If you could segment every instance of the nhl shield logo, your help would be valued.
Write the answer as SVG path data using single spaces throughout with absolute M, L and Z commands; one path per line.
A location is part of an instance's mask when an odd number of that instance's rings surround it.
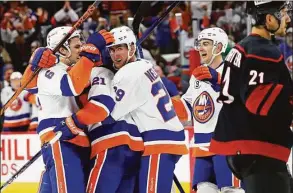
M 205 91 L 204 91 L 197 97 L 193 105 L 193 112 L 195 120 L 199 122 L 200 123 L 205 123 L 210 120 L 213 115 L 215 110 L 214 103 L 210 94 Z

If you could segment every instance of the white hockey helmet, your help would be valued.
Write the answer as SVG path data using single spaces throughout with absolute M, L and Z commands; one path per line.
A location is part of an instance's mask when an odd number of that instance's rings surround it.
M 61 27 L 57 27 L 53 29 L 48 33 L 47 38 L 47 48 L 49 48 L 52 50 L 54 49 L 63 38 L 64 37 L 68 34 L 72 27 L 67 26 L 63 26 Z M 69 46 L 69 41 L 67 40 L 73 39 L 71 38 L 77 37 L 81 38 L 81 35 L 79 31 L 77 30 L 74 32 L 73 32 L 71 36 L 67 39 L 63 45 L 69 52 L 71 55 L 71 52 Z M 61 54 L 58 52 L 57 52 L 57 53 Z
M 134 52 L 131 56 L 130 53 L 131 44 L 132 45 L 134 45 L 134 49 L 136 50 L 136 38 L 134 33 L 129 27 L 125 26 L 123 26 L 115 28 L 110 31 L 112 33 L 114 37 L 114 42 L 106 47 L 109 48 L 113 46 L 124 44 L 126 44 L 128 49 L 128 56 L 126 62 L 127 63 L 135 54 L 135 50 Z M 115 69 L 115 64 L 114 67 Z
M 205 39 L 210 40 L 213 42 L 212 57 L 208 64 L 206 65 L 210 65 L 213 61 L 215 57 L 226 51 L 228 44 L 228 37 L 226 33 L 223 29 L 216 27 L 211 27 L 213 28 L 208 28 L 203 30 L 199 33 L 198 37 L 195 41 L 195 49 L 198 50 L 199 50 L 199 44 L 201 40 Z M 222 45 L 221 51 L 219 53 L 215 53 L 216 48 L 219 43 L 223 44 Z
M 136 47 L 136 38 L 134 32 L 128 27 L 126 26 L 123 26 L 115 28 L 110 31 L 113 34 L 114 38 L 114 42 L 110 45 L 106 47 L 111 47 L 117 45 L 123 44 L 127 44 L 127 46 L 131 46 L 129 45 L 134 44 Z
M 203 30 L 199 33 L 198 37 L 195 43 L 195 49 L 199 50 L 198 49 L 198 42 L 199 44 L 200 40 L 205 39 L 212 40 L 213 42 L 213 46 L 215 47 L 220 43 L 222 44 L 222 48 L 220 53 L 224 53 L 226 51 L 228 44 L 228 37 L 224 30 L 220 28 L 216 27 L 211 27 L 213 28 L 208 28 Z

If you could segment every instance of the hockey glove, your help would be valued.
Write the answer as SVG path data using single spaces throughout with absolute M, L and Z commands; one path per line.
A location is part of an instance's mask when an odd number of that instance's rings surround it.
M 202 81 L 206 81 L 210 82 L 213 89 L 217 92 L 221 91 L 220 90 L 220 81 L 221 77 L 220 73 L 219 73 L 214 69 L 210 67 L 204 66 L 200 66 L 196 68 L 195 68 L 192 74 L 196 79 Z
M 82 56 L 86 57 L 91 60 L 91 61 L 95 63 L 95 66 L 98 66 L 102 64 L 101 55 L 99 49 L 97 48 L 92 44 L 86 44 L 81 47 L 81 51 L 79 55 Z
M 114 42 L 114 35 L 113 37 L 112 33 L 108 32 L 105 30 L 101 30 L 101 31 L 91 34 L 87 40 L 86 44 L 92 44 L 101 51 L 105 48 L 107 44 L 110 44 Z
M 62 132 L 62 136 L 61 136 L 60 140 L 68 140 L 72 139 L 78 135 L 79 133 L 83 132 L 83 130 L 87 128 L 86 125 L 81 124 L 77 119 L 76 115 L 74 114 L 71 116 L 66 118 L 65 120 L 61 121 L 61 123 L 55 127 L 53 131 L 56 133 L 56 132 L 60 131 Z
M 30 59 L 31 66 L 32 64 L 31 70 L 34 71 L 38 68 L 36 67 L 45 68 L 49 68 L 55 65 L 56 61 L 57 58 L 49 48 L 40 47 L 35 50 Z

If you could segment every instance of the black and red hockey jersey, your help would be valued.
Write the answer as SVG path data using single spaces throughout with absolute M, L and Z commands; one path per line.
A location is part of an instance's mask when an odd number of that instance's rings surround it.
M 230 51 L 225 60 L 224 70 L 222 76 L 221 93 L 218 99 L 219 102 L 223 102 L 223 106 L 220 113 L 214 135 L 211 142 L 210 151 L 219 154 L 229 155 L 242 154 L 254 154 L 261 155 L 281 160 L 287 162 L 293 142 L 293 135 L 290 127 L 293 109 L 290 103 L 293 95 L 293 87 L 288 70 L 284 62 L 284 59 L 278 47 L 271 41 L 255 34 L 252 34 L 245 38 Z

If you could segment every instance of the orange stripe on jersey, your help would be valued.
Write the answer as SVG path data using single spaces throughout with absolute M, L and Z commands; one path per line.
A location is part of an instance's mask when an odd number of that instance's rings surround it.
M 30 124 L 30 120 L 23 120 L 25 121 L 21 121 L 12 123 L 6 122 L 4 121 L 3 127 L 15 127 L 28 126 Z
M 96 105 L 90 102 L 88 102 L 83 108 L 76 113 L 77 118 L 79 122 L 83 124 L 88 125 L 100 122 L 104 120 L 108 115 L 107 111 L 102 107 Z
M 33 72 L 31 69 L 32 65 L 30 64 L 29 64 L 26 69 L 22 77 L 21 81 L 21 85 L 25 84 L 29 79 L 32 76 Z M 34 88 L 37 87 L 37 77 L 39 76 L 35 76 L 32 80 L 26 87 L 28 89 Z
M 258 108 L 262 101 L 265 97 L 269 91 L 272 86 L 272 84 L 268 84 L 270 85 L 261 85 L 256 87 L 249 96 L 246 101 L 245 105 L 248 110 L 252 113 L 257 114 L 257 112 Z
M 87 136 L 79 135 L 76 136 L 76 137 L 70 140 L 65 140 L 73 144 L 83 147 L 89 147 L 90 145 L 90 144 L 89 140 Z
M 91 171 L 88 182 L 87 187 L 86 193 L 95 193 L 96 185 L 99 179 L 100 174 L 105 160 L 107 154 L 107 150 L 105 150 L 97 155 L 95 160 L 95 164 Z
M 90 145 L 90 144 L 89 140 L 87 136 L 79 135 L 74 138 L 70 140 L 66 140 L 66 141 L 79 146 L 84 147 L 89 147 Z M 55 133 L 53 131 L 49 131 L 40 136 L 41 143 L 42 145 L 46 142 L 50 141 L 54 136 L 55 138 Z
M 232 181 L 233 179 L 232 184 L 235 188 L 236 187 L 241 187 L 240 182 L 240 181 L 237 177 L 232 174 L 232 179 L 233 177 Z
M 192 157 L 205 157 L 215 155 L 215 153 L 211 153 L 213 152 L 203 150 L 198 147 L 192 147 L 191 149 L 191 153 Z
M 150 158 L 149 163 L 150 161 L 149 167 L 147 185 L 147 193 L 157 193 L 158 174 L 159 166 L 160 154 L 154 154 L 156 155 L 151 155 Z
M 74 87 L 74 89 L 77 94 L 81 94 L 84 89 L 88 83 L 88 82 L 90 78 L 91 71 L 94 66 L 94 63 L 89 59 L 85 57 L 81 57 L 81 59 L 72 67 L 68 73 Z
M 91 152 L 91 158 L 95 157 L 96 155 L 105 150 L 111 148 L 122 145 L 128 145 L 131 150 L 136 151 L 142 151 L 144 150 L 144 146 L 143 141 L 136 141 L 131 139 L 130 136 L 126 135 L 118 135 L 120 136 L 111 137 L 111 138 L 100 141 L 92 145 Z
M 268 113 L 268 112 L 270 109 L 275 100 L 280 93 L 283 87 L 283 85 L 277 85 L 273 90 L 272 92 L 264 104 L 260 112 L 260 115 L 266 116 Z
M 57 185 L 57 189 L 58 193 L 67 193 L 66 179 L 65 174 L 63 160 L 60 144 L 60 142 L 58 141 L 52 144 L 52 151 L 55 167 L 56 177 Z
M 155 154 L 165 153 L 168 154 L 183 155 L 188 154 L 188 150 L 186 146 L 187 145 L 183 145 L 165 144 L 159 144 L 155 145 L 146 145 L 145 148 L 143 156 Z
M 188 114 L 187 110 L 184 105 L 180 98 L 176 98 L 172 97 L 171 99 L 176 113 L 178 117 L 180 120 L 181 121 L 187 121 L 188 119 Z
M 32 131 L 36 130 L 36 129 L 38 125 L 38 123 L 32 123 L 29 125 L 29 129 L 27 130 Z

